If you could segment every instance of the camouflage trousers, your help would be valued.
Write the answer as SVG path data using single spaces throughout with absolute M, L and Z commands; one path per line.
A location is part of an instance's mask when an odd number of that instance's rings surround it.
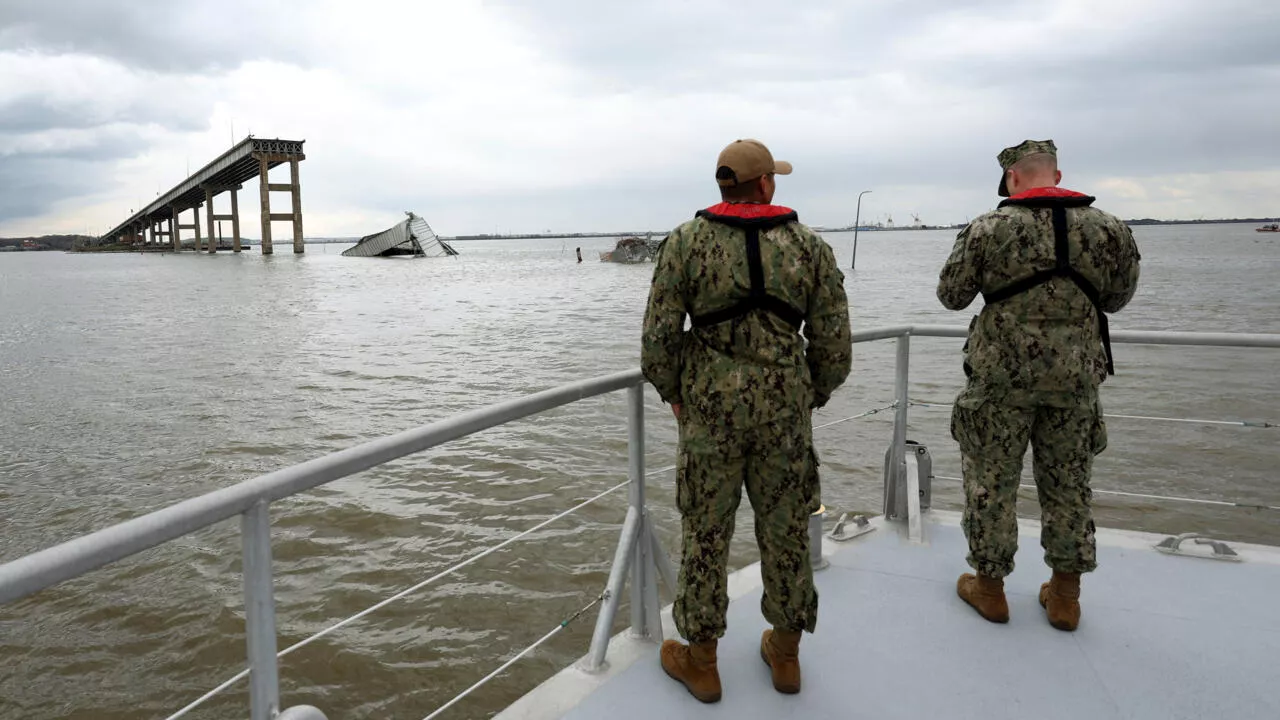
M 1089 485 L 1093 457 L 1106 447 L 1106 432 L 1097 398 L 1083 398 L 1081 403 L 1066 407 L 1005 405 L 988 401 L 971 408 L 958 401 L 952 412 L 951 433 L 960 445 L 966 502 L 962 522 L 969 546 L 968 564 L 980 574 L 1001 579 L 1013 572 L 1018 535 L 1016 501 L 1025 452 L 1029 442 L 1033 450 L 1033 469 L 1042 515 L 1041 543 L 1046 564 L 1057 572 L 1088 573 L 1096 568 L 1095 528 L 1091 510 L 1092 492 Z
M 700 425 L 690 418 L 682 418 L 677 473 L 677 503 L 682 516 L 682 558 L 673 613 L 677 629 L 688 641 L 699 642 L 722 637 L 726 628 L 728 555 L 744 484 L 753 510 L 764 588 L 761 609 L 766 621 L 785 630 L 815 630 L 818 600 L 809 556 L 808 517 L 820 507 L 817 459 L 812 449 L 810 420 L 806 417 L 730 432 Z

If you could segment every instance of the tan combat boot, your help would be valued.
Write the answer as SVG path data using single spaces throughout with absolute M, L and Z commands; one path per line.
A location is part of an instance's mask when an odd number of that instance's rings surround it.
M 1054 628 L 1065 631 L 1073 631 L 1078 627 L 1081 611 L 1079 602 L 1080 592 L 1080 573 L 1063 573 L 1055 570 L 1049 582 L 1042 585 L 1039 595 L 1040 604 L 1045 608 L 1049 622 Z
M 682 683 L 695 698 L 704 703 L 714 703 L 721 699 L 722 689 L 717 667 L 717 640 L 693 643 L 686 645 L 674 640 L 665 640 L 660 649 L 661 664 L 665 672 L 672 678 Z
M 1003 579 L 971 574 L 962 574 L 957 583 L 957 594 L 984 618 L 993 623 L 1007 623 L 1009 619 L 1009 610 L 1004 591 Z
M 780 693 L 792 694 L 799 693 L 801 688 L 801 674 L 798 659 L 798 650 L 802 633 L 798 631 L 786 631 L 772 629 L 763 631 L 761 645 L 761 655 L 764 662 L 771 667 L 773 687 Z

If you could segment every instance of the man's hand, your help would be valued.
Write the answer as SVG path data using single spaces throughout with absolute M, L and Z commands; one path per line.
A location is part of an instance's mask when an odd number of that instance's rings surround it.
M 672 403 L 671 407 L 673 414 L 678 421 L 681 413 L 682 405 L 681 403 Z

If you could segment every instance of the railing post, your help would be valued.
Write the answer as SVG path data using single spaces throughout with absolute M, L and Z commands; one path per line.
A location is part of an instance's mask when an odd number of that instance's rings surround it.
M 645 491 L 644 458 L 645 453 L 644 426 L 644 385 L 638 385 L 627 388 L 628 453 L 629 505 L 643 511 L 646 502 Z
M 661 630 L 657 591 L 654 554 L 656 545 L 652 542 L 652 528 L 646 508 L 644 459 L 645 453 L 644 420 L 644 385 L 640 384 L 627 389 L 628 406 L 629 494 L 630 507 L 636 511 L 641 519 L 637 540 L 634 544 L 630 561 L 631 569 L 631 631 L 633 636 L 655 639 L 661 639 Z
M 587 672 L 598 672 L 606 668 L 606 654 L 614 618 L 621 599 L 619 595 L 630 571 L 631 631 L 633 635 L 661 640 L 661 627 L 656 578 L 657 572 L 661 569 L 668 582 L 672 582 L 674 574 L 666 561 L 645 510 L 644 433 L 644 387 L 643 383 L 627 388 L 629 504 L 594 631 L 591 645 L 582 667 Z
M 629 508 L 623 524 L 618 546 L 616 550 L 600 611 L 598 616 L 586 662 L 585 669 L 589 672 L 597 672 L 603 669 L 613 621 L 620 601 L 619 597 L 626 579 L 626 571 L 634 552 L 633 548 L 637 540 L 642 519 L 634 508 Z
M 901 482 L 905 473 L 906 439 L 908 420 L 909 400 L 908 396 L 909 388 L 910 333 L 905 333 L 897 339 L 897 351 L 895 375 L 895 396 L 897 404 L 893 436 L 895 468 Z
M 887 519 L 906 520 L 908 539 L 916 543 L 924 543 L 924 535 L 919 460 L 914 451 L 908 453 L 906 436 L 908 423 L 909 397 L 910 330 L 898 337 L 895 376 L 895 390 L 896 408 L 893 439 L 886 470 L 885 513 Z
M 251 670 L 249 678 L 251 711 L 251 720 L 270 720 L 278 713 L 279 701 L 276 634 L 269 513 L 267 500 L 258 500 L 241 517 L 243 561 L 243 572 L 248 660 Z
M 906 510 L 906 499 L 901 496 L 905 489 L 906 457 L 906 437 L 908 417 L 908 378 L 910 350 L 910 332 L 905 332 L 897 338 L 897 352 L 895 374 L 895 396 L 896 408 L 892 442 L 886 459 L 884 498 L 884 514 L 887 519 L 899 521 Z

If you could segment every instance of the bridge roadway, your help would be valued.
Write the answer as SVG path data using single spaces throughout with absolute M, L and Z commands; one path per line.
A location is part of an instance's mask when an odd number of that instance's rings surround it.
M 304 252 L 298 163 L 305 159 L 302 140 L 266 139 L 249 136 L 99 238 L 99 244 L 122 243 L 140 245 L 144 249 L 182 250 L 182 230 L 193 230 L 196 252 L 202 249 L 201 207 L 205 209 L 209 254 L 217 251 L 219 237 L 215 233 L 215 222 L 223 220 L 231 221 L 233 251 L 241 251 L 238 193 L 244 182 L 258 174 L 260 185 L 262 254 L 273 253 L 271 226 L 272 221 L 292 222 L 294 253 Z M 288 192 L 291 196 L 290 213 L 271 213 L 270 192 Z M 271 183 L 268 176 L 271 169 L 287 162 L 290 167 L 290 183 Z M 214 198 L 224 192 L 230 192 L 230 213 L 214 213 Z M 182 215 L 190 210 L 195 215 L 191 224 L 183 224 Z

